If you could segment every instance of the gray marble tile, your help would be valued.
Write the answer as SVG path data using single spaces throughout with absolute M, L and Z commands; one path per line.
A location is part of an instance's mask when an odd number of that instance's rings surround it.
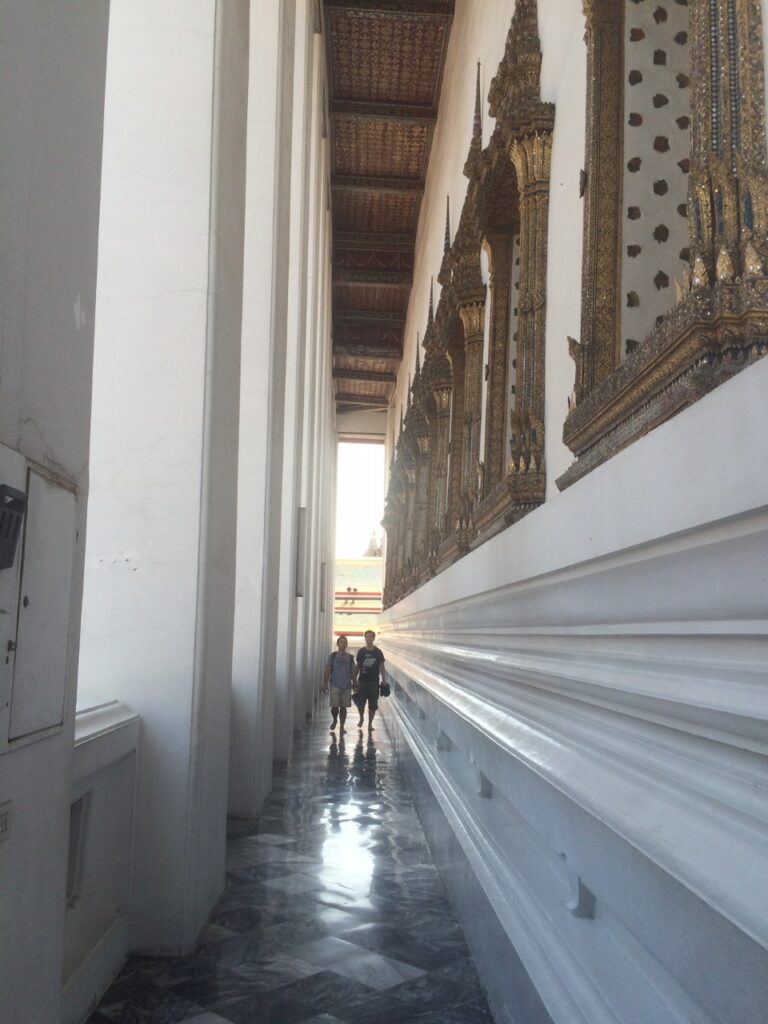
M 311 1017 L 313 1018 L 301 1022 L 301 1024 L 343 1024 L 345 1023 L 338 1018 L 329 1014 L 322 1014 Z
M 331 936 L 293 947 L 289 954 L 298 959 L 323 966 L 333 965 L 345 959 L 358 955 L 363 952 L 360 947 L 350 942 Z
M 227 887 L 204 932 L 197 952 L 191 957 L 132 957 L 87 1024 L 491 1024 L 492 1018 L 473 965 L 383 728 L 377 730 L 372 743 L 358 743 L 356 730 L 341 743 L 330 744 L 324 715 L 299 736 L 290 762 L 276 767 L 273 792 L 260 818 L 229 822 Z
M 283 834 L 264 832 L 266 833 L 260 833 L 252 837 L 254 841 L 265 844 L 276 845 L 289 844 L 295 842 L 295 839 Z
M 231 1024 L 226 1019 L 214 1013 L 208 1011 L 198 1014 L 193 1017 L 186 1018 L 181 1024 Z
M 362 951 L 333 965 L 334 971 L 351 978 L 379 991 L 399 985 L 403 982 L 418 977 L 424 973 L 421 969 L 394 959 L 376 953 Z
M 285 893 L 302 893 L 314 890 L 318 888 L 318 880 L 312 876 L 296 873 L 266 880 L 263 884 L 267 887 L 272 888 Z

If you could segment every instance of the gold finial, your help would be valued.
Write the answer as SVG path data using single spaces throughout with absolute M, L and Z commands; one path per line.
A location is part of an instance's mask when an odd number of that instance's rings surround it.
M 723 246 L 719 251 L 716 263 L 716 275 L 718 282 L 725 283 L 732 283 L 734 276 L 734 268 L 730 253 L 727 247 Z
M 764 273 L 762 259 L 751 241 L 748 241 L 744 252 L 744 271 L 745 277 L 750 278 L 761 277 Z
M 693 269 L 691 279 L 692 288 L 708 287 L 710 283 L 707 269 L 703 259 L 700 254 L 697 254 L 694 261 Z

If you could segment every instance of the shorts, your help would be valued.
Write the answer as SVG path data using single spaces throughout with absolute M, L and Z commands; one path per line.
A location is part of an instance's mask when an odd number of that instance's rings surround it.
M 334 708 L 340 707 L 347 708 L 351 707 L 351 688 L 342 688 L 330 687 L 330 706 Z
M 372 681 L 365 681 L 360 683 L 359 688 L 359 696 L 363 698 L 360 702 L 360 714 L 363 714 L 365 702 L 367 701 L 369 707 L 369 711 L 374 711 L 378 708 L 379 686 L 379 679 Z

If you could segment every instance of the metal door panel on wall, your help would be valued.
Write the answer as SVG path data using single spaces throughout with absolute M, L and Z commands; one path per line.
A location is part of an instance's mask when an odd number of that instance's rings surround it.
M 11 694 L 15 664 L 15 649 L 17 626 L 18 594 L 21 560 L 21 543 L 19 541 L 13 563 L 10 567 L 0 570 L 0 753 L 7 748 L 11 702 Z M 0 445 L 0 484 L 9 486 L 22 493 L 26 489 L 27 469 L 25 457 L 13 449 Z
M 13 740 L 61 724 L 63 718 L 72 577 L 72 568 L 76 523 L 76 500 L 72 492 L 30 468 L 28 479 L 28 499 L 22 559 L 9 737 Z

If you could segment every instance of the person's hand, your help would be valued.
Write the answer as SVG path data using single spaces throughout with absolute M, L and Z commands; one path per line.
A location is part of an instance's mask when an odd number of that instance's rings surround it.
M 328 694 L 329 692 L 329 686 L 326 684 L 322 684 L 321 689 L 323 694 Z

